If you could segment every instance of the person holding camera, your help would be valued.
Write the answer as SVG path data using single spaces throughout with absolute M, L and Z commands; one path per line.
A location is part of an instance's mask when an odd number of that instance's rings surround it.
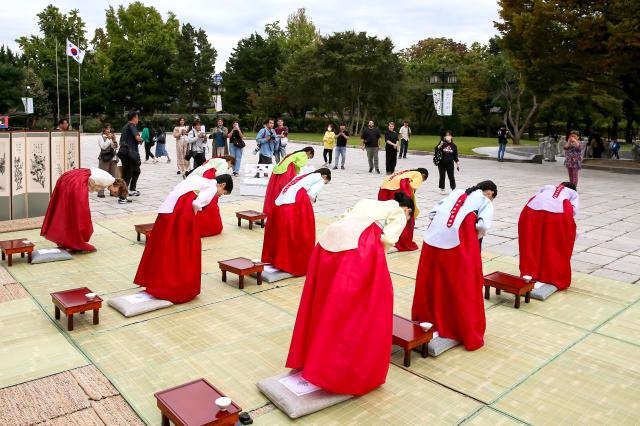
M 98 142 L 100 149 L 100 153 L 98 157 L 98 167 L 108 173 L 115 178 L 118 160 L 116 153 L 118 146 L 115 134 L 109 123 L 104 123 L 102 134 L 98 137 Z M 104 189 L 98 191 L 98 198 L 105 198 Z
M 193 158 L 194 164 L 193 169 L 195 169 L 202 165 L 206 160 L 205 151 L 206 151 L 207 139 L 206 133 L 202 129 L 200 120 L 196 119 L 187 134 L 187 138 L 189 145 L 188 150 L 191 154 L 191 158 Z
M 243 153 L 243 150 L 246 145 L 244 141 L 244 135 L 241 130 L 239 124 L 237 120 L 235 120 L 232 125 L 232 129 L 228 136 L 230 142 L 229 147 L 230 155 L 235 158 L 235 162 L 233 166 L 233 176 L 238 176 L 240 168 L 240 165 Z
M 258 164 L 272 164 L 273 160 L 276 138 L 276 134 L 273 128 L 274 126 L 274 120 L 270 118 L 263 123 L 264 127 L 260 130 L 256 136 L 257 147 L 259 154 L 259 159 Z
M 228 133 L 228 129 L 224 125 L 223 119 L 217 119 L 217 126 L 213 128 L 211 134 L 208 138 L 213 140 L 213 145 L 215 148 L 215 156 L 224 156 L 225 154 L 227 143 Z

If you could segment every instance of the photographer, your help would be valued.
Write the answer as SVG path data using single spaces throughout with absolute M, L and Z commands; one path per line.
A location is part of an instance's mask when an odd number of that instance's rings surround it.
M 139 196 L 140 192 L 136 190 L 137 181 L 141 172 L 140 168 L 141 162 L 138 145 L 142 144 L 142 139 L 140 134 L 136 127 L 139 121 L 139 117 L 137 111 L 130 111 L 127 115 L 128 122 L 122 129 L 120 139 L 120 144 L 117 155 L 121 159 L 123 170 L 123 178 L 129 187 L 129 196 Z
M 258 164 L 272 164 L 276 139 L 276 135 L 273 129 L 274 125 L 274 120 L 270 118 L 264 121 L 264 127 L 260 130 L 256 136 L 257 148 L 256 148 L 259 153 L 259 159 Z
M 196 119 L 194 122 L 187 135 L 189 146 L 188 150 L 190 150 L 194 163 L 193 169 L 195 169 L 202 165 L 206 160 L 205 153 L 207 142 L 207 137 L 201 126 L 200 120 Z
M 116 172 L 118 159 L 116 155 L 116 151 L 118 147 L 118 143 L 111 127 L 110 123 L 104 123 L 102 134 L 98 137 L 98 142 L 100 149 L 100 153 L 98 157 L 99 162 L 98 167 L 108 173 L 115 178 L 116 176 Z M 98 191 L 98 198 L 105 198 L 104 189 Z

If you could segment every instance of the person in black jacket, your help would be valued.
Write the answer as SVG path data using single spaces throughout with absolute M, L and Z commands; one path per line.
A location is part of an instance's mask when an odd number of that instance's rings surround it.
M 439 176 L 439 187 L 442 193 L 445 193 L 445 172 L 448 177 L 451 190 L 455 190 L 456 186 L 454 171 L 454 163 L 457 170 L 459 171 L 459 166 L 458 151 L 457 147 L 453 141 L 453 136 L 451 131 L 446 131 L 444 137 L 435 149 L 442 152 L 442 158 L 438 164 Z
M 398 134 L 395 130 L 395 122 L 389 122 L 388 127 L 385 133 L 385 142 L 386 164 L 386 174 L 389 175 L 393 174 L 395 170 L 397 162 L 399 145 Z

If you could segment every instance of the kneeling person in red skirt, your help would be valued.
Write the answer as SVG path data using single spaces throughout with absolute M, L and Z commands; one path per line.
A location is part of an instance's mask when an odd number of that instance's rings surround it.
M 295 177 L 284 187 L 275 201 L 275 206 L 268 215 L 264 237 L 261 262 L 270 263 L 273 267 L 296 276 L 306 275 L 309 259 L 314 246 L 316 237 L 315 218 L 312 203 L 316 198 L 318 193 L 331 179 L 331 171 L 327 168 L 322 168 L 311 173 Z

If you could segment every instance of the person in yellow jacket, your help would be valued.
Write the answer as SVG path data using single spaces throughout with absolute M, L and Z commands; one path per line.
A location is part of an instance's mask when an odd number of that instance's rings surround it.
M 330 167 L 332 160 L 332 156 L 333 150 L 335 146 L 336 140 L 336 136 L 334 132 L 333 133 L 333 128 L 331 124 L 329 124 L 325 133 L 323 137 L 324 150 L 323 151 L 323 158 L 325 162 L 323 167 Z

